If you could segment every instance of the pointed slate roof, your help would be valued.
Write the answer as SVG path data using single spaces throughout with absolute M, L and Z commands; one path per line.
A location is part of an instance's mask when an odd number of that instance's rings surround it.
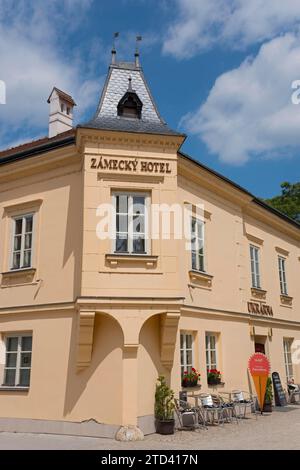
M 130 62 L 120 62 L 110 65 L 108 73 L 97 110 L 93 119 L 79 127 L 119 131 L 147 133 L 166 135 L 183 135 L 170 129 L 160 115 L 145 79 L 142 68 Z M 128 90 L 128 80 L 130 76 L 133 89 L 141 101 L 143 105 L 140 119 L 118 116 L 118 104 Z

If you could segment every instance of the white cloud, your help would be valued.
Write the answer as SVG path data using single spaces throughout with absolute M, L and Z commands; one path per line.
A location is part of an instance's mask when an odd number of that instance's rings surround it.
M 32 132 L 36 135 L 46 133 L 48 121 L 48 106 L 46 101 L 54 85 L 69 93 L 74 97 L 78 105 L 76 112 L 77 117 L 82 116 L 87 109 L 92 105 L 96 106 L 101 86 L 101 79 L 95 79 L 95 58 L 99 62 L 101 43 L 93 44 L 89 53 L 82 49 L 83 58 L 78 51 L 68 46 L 68 33 L 79 27 L 82 16 L 93 0 L 54 0 L 50 1 L 40 0 L 0 0 L 0 79 L 5 81 L 7 89 L 7 105 L 0 105 L 0 147 L 5 147 L 11 144 L 10 140 L 21 140 Z
M 180 59 L 191 57 L 197 53 L 208 49 L 214 46 L 225 45 L 236 48 L 242 48 L 258 42 L 262 42 L 289 31 L 299 25 L 300 17 L 300 0 L 192 0 L 176 0 L 177 11 L 175 20 L 169 27 L 164 42 L 163 51 Z
M 289 33 L 263 45 L 255 58 L 248 58 L 237 68 L 221 75 L 216 81 L 205 103 L 194 113 L 190 113 L 183 118 L 181 124 L 190 132 L 198 135 L 207 145 L 210 152 L 217 154 L 222 161 L 234 164 L 242 164 L 250 158 L 262 156 L 285 156 L 300 148 L 300 105 L 292 104 L 291 97 L 293 91 L 291 87 L 294 80 L 300 79 L 300 35 Z

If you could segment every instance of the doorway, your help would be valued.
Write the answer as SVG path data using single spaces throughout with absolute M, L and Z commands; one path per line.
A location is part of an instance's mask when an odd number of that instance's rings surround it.
M 265 354 L 265 345 L 263 343 L 255 342 L 255 353 L 261 353 Z
M 256 335 L 254 338 L 254 345 L 255 353 L 262 353 L 266 355 L 268 355 L 267 346 L 267 337 L 262 335 Z

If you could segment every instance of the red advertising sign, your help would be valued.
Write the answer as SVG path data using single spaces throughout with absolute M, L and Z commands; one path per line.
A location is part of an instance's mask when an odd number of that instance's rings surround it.
M 256 390 L 261 412 L 262 412 L 264 404 L 265 394 L 266 389 L 267 381 L 270 371 L 270 363 L 267 357 L 262 353 L 254 353 L 250 358 L 248 363 L 248 367 L 251 375 L 253 379 Z
M 252 376 L 268 376 L 270 372 L 270 363 L 268 359 L 264 354 L 260 353 L 255 353 L 250 357 L 248 365 L 249 369 L 250 372 Z

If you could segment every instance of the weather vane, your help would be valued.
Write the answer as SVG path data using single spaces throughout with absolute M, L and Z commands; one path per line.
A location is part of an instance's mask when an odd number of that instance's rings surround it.
M 116 40 L 119 36 L 119 32 L 115 32 L 113 36 L 113 50 L 115 50 L 115 44 L 116 46 L 115 42 Z

